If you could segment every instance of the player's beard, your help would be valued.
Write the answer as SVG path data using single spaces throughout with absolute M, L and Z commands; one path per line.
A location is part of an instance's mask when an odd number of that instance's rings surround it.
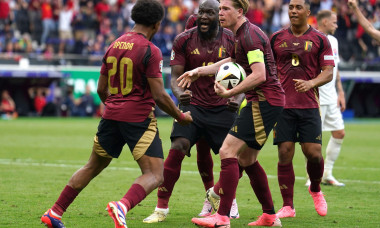
M 216 30 L 218 27 L 218 21 L 216 21 L 218 20 L 214 21 L 209 24 L 209 28 L 207 32 L 201 32 L 200 28 L 198 25 L 197 28 L 198 32 L 200 35 L 202 39 L 206 39 L 207 40 L 213 38 L 214 35 Z

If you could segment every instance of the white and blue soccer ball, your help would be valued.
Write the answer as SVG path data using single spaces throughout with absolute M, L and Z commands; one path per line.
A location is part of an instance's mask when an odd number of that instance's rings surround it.
M 233 62 L 228 62 L 221 65 L 217 73 L 216 72 L 215 80 L 221 84 L 222 86 L 228 90 L 233 88 L 236 86 L 246 78 L 246 73 L 244 69 L 238 64 Z

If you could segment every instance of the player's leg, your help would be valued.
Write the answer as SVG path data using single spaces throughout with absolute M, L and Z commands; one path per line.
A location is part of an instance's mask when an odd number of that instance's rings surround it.
M 200 174 L 206 191 L 213 186 L 214 186 L 213 165 L 213 160 L 211 154 L 211 149 L 207 142 L 204 138 L 200 138 L 196 144 L 197 154 L 197 162 L 198 170 Z
M 297 114 L 294 109 L 284 109 L 279 117 L 276 125 L 273 130 L 274 144 L 278 146 L 278 153 L 279 161 L 277 167 L 278 182 L 283 200 L 283 206 L 277 213 L 278 218 L 292 217 L 296 216 L 295 209 L 293 204 L 294 190 L 295 176 L 292 161 L 294 156 L 295 150 L 295 143 L 297 140 L 297 131 L 296 126 Z
M 126 228 L 126 216 L 127 212 L 134 208 L 140 202 L 163 182 L 163 158 L 159 157 L 154 157 L 143 155 L 137 161 L 142 173 L 142 175 L 137 178 L 122 199 L 118 201 L 113 201 L 108 203 L 107 208 L 109 214 L 114 221 L 116 228 Z
M 60 220 L 63 214 L 74 200 L 79 193 L 87 186 L 89 182 L 101 172 L 111 162 L 112 158 L 107 157 L 103 157 L 99 155 L 93 151 L 87 164 L 74 173 L 70 180 L 61 193 L 59 197 L 51 209 L 50 209 L 42 216 L 41 220 L 44 224 L 51 225 L 51 227 L 62 227 L 56 225 L 60 223 L 58 221 L 54 221 L 56 218 Z
M 211 154 L 211 149 L 207 142 L 204 138 L 200 138 L 196 144 L 197 154 L 197 164 L 198 170 L 202 179 L 203 184 L 206 191 L 211 188 L 214 184 L 213 167 L 213 160 Z M 206 199 L 205 200 L 201 212 L 197 215 L 202 217 L 211 215 L 213 209 L 211 203 Z
M 63 214 L 81 191 L 88 185 L 91 180 L 99 174 L 102 170 L 108 166 L 112 159 L 112 158 L 100 144 L 98 139 L 100 138 L 103 141 L 108 141 L 109 143 L 103 144 L 107 149 L 109 144 L 113 144 L 113 151 L 116 157 L 121 151 L 123 144 L 120 136 L 114 129 L 114 123 L 110 121 L 106 121 L 102 119 L 99 124 L 97 135 L 94 138 L 94 143 L 91 155 L 87 163 L 81 168 L 74 173 L 56 201 L 52 208 L 47 211 L 41 218 L 41 222 L 50 227 L 64 227 L 61 221 L 61 218 Z M 105 131 L 110 138 L 104 137 Z
M 262 206 L 263 214 L 258 220 L 248 224 L 254 226 L 269 225 L 263 220 L 274 220 L 278 225 L 278 222 L 274 208 L 273 202 L 270 190 L 269 188 L 267 176 L 264 170 L 256 159 L 259 151 L 249 147 L 239 154 L 239 165 L 243 166 L 250 180 L 250 183 L 253 189 L 258 200 Z
M 152 223 L 161 222 L 165 220 L 169 212 L 169 208 L 168 204 L 175 184 L 178 180 L 180 176 L 181 166 L 183 160 L 185 156 L 186 151 L 188 151 L 190 147 L 190 141 L 182 137 L 180 137 L 173 139 L 171 148 L 169 151 L 168 157 L 165 159 L 164 166 L 164 170 L 163 174 L 164 176 L 164 180 L 162 184 L 158 187 L 157 196 L 157 204 L 154 212 L 149 216 L 142 221 L 145 223 Z
M 228 134 L 222 146 L 219 151 L 220 156 L 221 160 L 221 168 L 219 181 L 220 187 L 219 191 L 220 197 L 220 205 L 218 211 L 214 214 L 210 216 L 203 218 L 193 218 L 192 221 L 194 223 L 201 226 L 212 227 L 211 225 L 216 225 L 221 226 L 223 225 L 228 226 L 230 223 L 228 215 L 234 198 L 239 178 L 239 167 L 237 158 L 237 154 L 240 149 L 244 149 L 246 146 L 245 142 L 229 134 Z
M 343 140 L 345 135 L 344 126 L 342 115 L 340 111 L 336 105 L 327 105 L 326 110 L 325 118 L 322 125 L 322 131 L 331 131 L 331 136 L 326 148 L 326 152 L 324 172 L 322 182 L 324 184 L 336 186 L 344 186 L 344 184 L 336 180 L 332 174 L 334 164 L 340 153 Z
M 340 153 L 343 141 L 344 135 L 345 137 L 345 131 L 343 130 L 339 130 L 337 131 L 333 131 L 331 132 L 332 134 L 326 148 L 326 155 L 324 171 L 322 182 L 323 184 L 337 186 L 345 186 L 345 184 L 338 181 L 335 178 L 332 174 L 333 169 L 335 161 L 336 161 Z

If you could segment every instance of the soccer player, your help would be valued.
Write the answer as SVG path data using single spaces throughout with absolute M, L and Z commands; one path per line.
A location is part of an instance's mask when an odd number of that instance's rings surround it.
M 335 66 L 333 72 L 333 80 L 319 88 L 320 106 L 322 125 L 322 131 L 331 131 L 331 136 L 326 149 L 326 156 L 322 181 L 323 184 L 335 186 L 346 186 L 334 178 L 332 171 L 334 164 L 340 153 L 343 140 L 345 135 L 344 124 L 341 112 L 345 111 L 346 105 L 344 92 L 338 68 L 339 59 L 338 44 L 338 40 L 333 35 L 338 26 L 337 25 L 337 15 L 329 10 L 322 10 L 317 13 L 318 30 L 326 35 L 331 45 L 334 58 Z M 309 179 L 306 184 L 308 186 L 311 184 Z
M 368 21 L 362 13 L 359 7 L 358 8 L 357 0 L 348 0 L 348 5 L 353 11 L 357 18 L 359 23 L 363 28 L 371 37 L 379 42 L 380 42 L 380 31 L 375 28 L 372 24 L 372 23 Z
M 216 214 L 203 218 L 193 218 L 192 222 L 200 226 L 213 227 L 230 227 L 230 220 L 228 216 L 239 179 L 239 165 L 243 167 L 249 178 L 252 187 L 259 201 L 262 205 L 263 213 L 258 220 L 247 225 L 254 226 L 282 226 L 275 212 L 266 174 L 257 160 L 257 155 L 264 145 L 275 123 L 285 104 L 284 92 L 277 78 L 276 68 L 269 40 L 263 31 L 248 21 L 244 16 L 249 6 L 248 0 L 220 0 L 219 18 L 221 26 L 229 29 L 235 34 L 235 51 L 231 57 L 208 66 L 199 67 L 193 70 L 186 72 L 178 78 L 179 86 L 186 87 L 208 75 L 214 72 L 225 62 L 234 61 L 242 66 L 247 74 L 247 78 L 231 90 L 226 90 L 219 83 L 214 83 L 214 89 L 219 96 L 227 98 L 241 93 L 245 93 L 248 104 L 240 110 L 240 114 L 236 119 L 219 152 L 221 160 L 221 169 L 219 182 L 214 186 L 214 193 L 219 195 L 220 199 L 219 209 Z M 219 185 L 218 190 L 215 189 Z
M 62 215 L 80 192 L 115 158 L 119 157 L 124 145 L 128 144 L 132 154 L 141 169 L 142 175 L 138 177 L 123 198 L 118 201 L 109 202 L 107 206 L 108 213 L 114 221 L 116 228 L 126 228 L 126 213 L 143 200 L 146 196 L 163 182 L 163 155 L 162 146 L 157 127 L 157 122 L 153 112 L 156 103 L 164 111 L 175 118 L 179 124 L 186 125 L 193 121 L 189 112 L 182 113 L 175 105 L 164 89 L 161 71 L 162 67 L 162 56 L 160 50 L 154 45 L 150 41 L 159 28 L 164 15 L 164 9 L 161 3 L 155 0 L 138 0 L 132 10 L 132 18 L 136 23 L 133 29 L 120 37 L 110 45 L 103 59 L 98 86 L 98 93 L 100 98 L 105 105 L 105 111 L 99 124 L 90 158 L 86 165 L 74 173 L 54 205 L 41 218 L 42 223 L 49 227 L 60 228 L 64 226 L 61 220 Z
M 154 223 L 164 221 L 169 211 L 168 203 L 175 184 L 180 176 L 181 164 L 185 156 L 190 156 L 190 149 L 201 137 L 205 138 L 208 143 L 216 154 L 217 154 L 236 117 L 239 105 L 243 99 L 244 95 L 239 95 L 238 101 L 219 97 L 214 90 L 214 72 L 192 84 L 188 89 L 184 89 L 178 86 L 177 78 L 185 72 L 200 66 L 206 66 L 230 56 L 234 48 L 234 38 L 232 32 L 219 26 L 218 14 L 219 10 L 219 2 L 215 0 L 205 0 L 200 3 L 197 19 L 197 26 L 178 35 L 174 42 L 171 57 L 172 79 L 171 84 L 174 95 L 181 101 L 180 105 L 182 110 L 191 111 L 194 122 L 187 126 L 181 126 L 177 123 L 174 123 L 171 137 L 172 142 L 169 154 L 164 164 L 164 182 L 158 189 L 158 201 L 154 212 L 142 222 L 149 223 Z M 212 169 L 212 164 L 203 164 L 205 172 L 209 178 L 207 182 L 203 176 L 205 191 L 214 185 Z M 198 215 L 203 216 L 211 215 L 212 208 L 209 202 L 205 199 L 204 210 Z M 210 152 L 198 150 L 198 157 L 211 157 Z M 235 199 L 234 204 L 235 210 L 229 215 L 235 219 L 239 216 Z M 199 154 L 205 152 L 207 154 Z
M 303 153 L 307 159 L 307 170 L 311 183 L 309 190 L 315 204 L 315 208 L 319 215 L 324 216 L 327 214 L 327 204 L 320 189 L 320 184 L 323 173 L 324 163 L 321 151 L 321 117 L 319 112 L 318 87 L 332 80 L 332 75 L 334 64 L 334 59 L 329 41 L 325 35 L 308 25 L 307 20 L 310 13 L 310 4 L 308 0 L 291 0 L 288 7 L 288 14 L 291 24 L 289 28 L 282 29 L 272 35 L 270 41 L 277 66 L 278 76 L 285 91 L 286 105 L 274 128 L 274 144 L 278 146 L 279 161 L 278 166 L 278 180 L 283 200 L 283 206 L 277 213 L 278 217 L 295 217 L 296 215 L 293 203 L 295 177 L 292 162 L 295 151 L 295 143 L 300 142 Z

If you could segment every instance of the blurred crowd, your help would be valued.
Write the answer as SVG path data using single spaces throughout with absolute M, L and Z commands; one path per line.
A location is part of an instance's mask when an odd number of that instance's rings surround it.
M 77 65 L 100 65 L 100 60 L 109 44 L 119 36 L 131 29 L 134 23 L 130 17 L 132 7 L 136 0 L 0 0 L 0 59 L 9 58 L 17 59 L 22 57 L 35 58 L 42 58 L 46 60 L 52 60 L 63 57 L 72 58 Z M 338 29 L 335 34 L 340 43 L 340 54 L 343 62 L 364 61 L 379 61 L 379 46 L 362 30 L 355 17 L 347 6 L 346 0 L 311 0 L 311 11 L 312 15 L 309 19 L 311 25 L 316 26 L 316 20 L 315 16 L 319 10 L 330 9 L 336 12 L 338 16 Z M 183 31 L 187 18 L 192 14 L 197 13 L 199 0 L 162 0 L 166 10 L 166 14 L 159 33 L 155 36 L 153 41 L 161 50 L 164 56 L 170 56 L 172 42 L 176 35 Z M 261 27 L 268 35 L 290 24 L 287 13 L 287 5 L 290 0 L 250 0 L 250 8 L 246 16 L 251 22 Z M 380 0 L 358 0 L 363 12 L 376 28 L 380 28 Z M 56 64 L 66 64 L 63 58 Z

